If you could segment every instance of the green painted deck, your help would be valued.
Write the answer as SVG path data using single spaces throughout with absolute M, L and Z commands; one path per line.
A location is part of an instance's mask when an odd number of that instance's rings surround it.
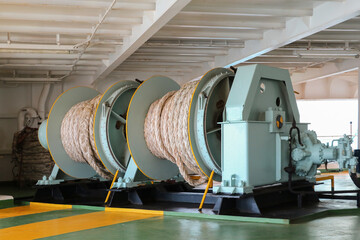
M 158 217 L 118 224 L 100 228 L 77 232 L 46 238 L 44 239 L 85 239 L 89 240 L 108 239 L 146 239 L 150 240 L 169 239 L 202 239 L 206 240 L 213 239 L 229 240 L 238 239 L 246 240 L 265 239 L 275 239 L 279 240 L 286 239 L 298 240 L 319 239 L 335 240 L 344 239 L 360 239 L 360 233 L 359 227 L 360 221 L 360 216 L 321 219 L 302 224 L 285 225 L 235 222 L 234 221 L 214 220 L 184 218 L 165 216 L 163 217 Z
M 162 215 L 156 212 L 133 212 L 129 210 L 121 211 L 108 211 L 101 208 L 86 209 L 82 208 L 60 208 L 35 206 L 26 206 L 22 209 L 30 214 L 11 217 L 9 214 L 9 208 L 0 210 L 0 217 L 5 210 L 8 217 L 0 219 L 0 239 L 85 239 L 89 240 L 108 239 L 179 239 L 242 239 L 246 240 L 267 239 L 360 239 L 360 213 L 353 216 L 329 217 L 303 223 L 286 225 L 280 224 L 258 223 L 251 223 L 214 219 L 205 219 Z M 17 211 L 16 215 L 18 215 L 19 207 Z M 36 211 L 40 213 L 31 213 Z
M 334 211 L 325 214 L 315 215 L 292 224 L 283 219 L 261 219 L 241 217 L 233 217 L 196 214 L 141 210 L 80 206 L 45 204 L 32 203 L 22 206 L 4 207 L 0 208 L 0 239 L 79 239 L 83 240 L 102 239 L 144 239 L 148 240 L 171 239 L 242 239 L 246 240 L 265 239 L 307 239 L 337 239 L 360 239 L 360 210 L 355 208 L 351 209 Z M 335 182 L 337 189 L 353 188 L 346 175 L 338 175 Z M 330 187 L 330 182 L 316 188 L 326 189 Z

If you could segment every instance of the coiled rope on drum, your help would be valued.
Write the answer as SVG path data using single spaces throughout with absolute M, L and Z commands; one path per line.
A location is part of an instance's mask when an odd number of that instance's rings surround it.
M 81 102 L 73 106 L 66 114 L 61 125 L 61 140 L 65 150 L 69 157 L 76 162 L 87 163 L 102 177 L 106 179 L 111 179 L 112 177 L 111 173 L 106 169 L 98 156 L 96 149 L 93 131 L 94 120 L 94 116 L 102 95 L 99 95 L 94 98 L 86 101 Z
M 179 91 L 173 91 L 168 93 L 160 99 L 151 104 L 145 119 L 144 128 L 144 134 L 146 143 L 148 148 L 153 154 L 159 158 L 166 159 L 176 164 L 179 168 L 180 172 L 183 177 L 189 184 L 194 186 L 202 184 L 206 181 L 206 177 L 198 166 L 194 158 L 190 145 L 188 127 L 188 122 L 189 110 L 192 96 L 199 81 L 186 83 Z M 195 179 L 191 178 L 191 172 L 200 175 L 200 179 Z

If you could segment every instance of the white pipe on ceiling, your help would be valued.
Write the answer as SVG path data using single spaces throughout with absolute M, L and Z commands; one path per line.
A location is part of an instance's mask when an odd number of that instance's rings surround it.
M 51 85 L 50 83 L 45 83 L 43 86 L 43 88 L 41 94 L 39 98 L 38 107 L 38 111 L 40 119 L 40 123 L 45 120 L 46 115 L 45 112 L 46 101 L 48 97 L 50 91 Z

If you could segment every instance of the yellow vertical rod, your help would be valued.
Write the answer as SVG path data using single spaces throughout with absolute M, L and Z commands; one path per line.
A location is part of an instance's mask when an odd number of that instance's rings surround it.
M 200 211 L 201 213 L 203 206 L 204 202 L 208 191 L 210 187 L 210 186 L 214 185 L 212 183 L 212 179 L 214 174 L 214 170 L 213 170 L 210 175 L 206 188 L 204 192 L 203 197 L 200 204 L 198 211 Z
M 117 178 L 119 170 L 117 170 L 114 177 L 110 187 L 110 189 L 112 188 Z M 104 203 L 105 205 L 108 201 L 111 193 L 111 191 L 109 190 L 107 194 L 107 196 Z

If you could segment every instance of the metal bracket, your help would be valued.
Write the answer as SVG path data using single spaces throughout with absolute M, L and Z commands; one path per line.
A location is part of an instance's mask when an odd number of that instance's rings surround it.
M 44 175 L 42 179 L 43 180 L 37 180 L 39 181 L 35 184 L 38 185 L 55 185 L 60 184 L 60 183 L 65 181 L 65 179 L 63 179 L 59 176 L 62 175 L 64 176 L 61 176 L 65 178 L 67 175 L 64 174 L 59 168 L 56 164 L 55 164 L 51 173 L 49 177 L 48 178 Z

